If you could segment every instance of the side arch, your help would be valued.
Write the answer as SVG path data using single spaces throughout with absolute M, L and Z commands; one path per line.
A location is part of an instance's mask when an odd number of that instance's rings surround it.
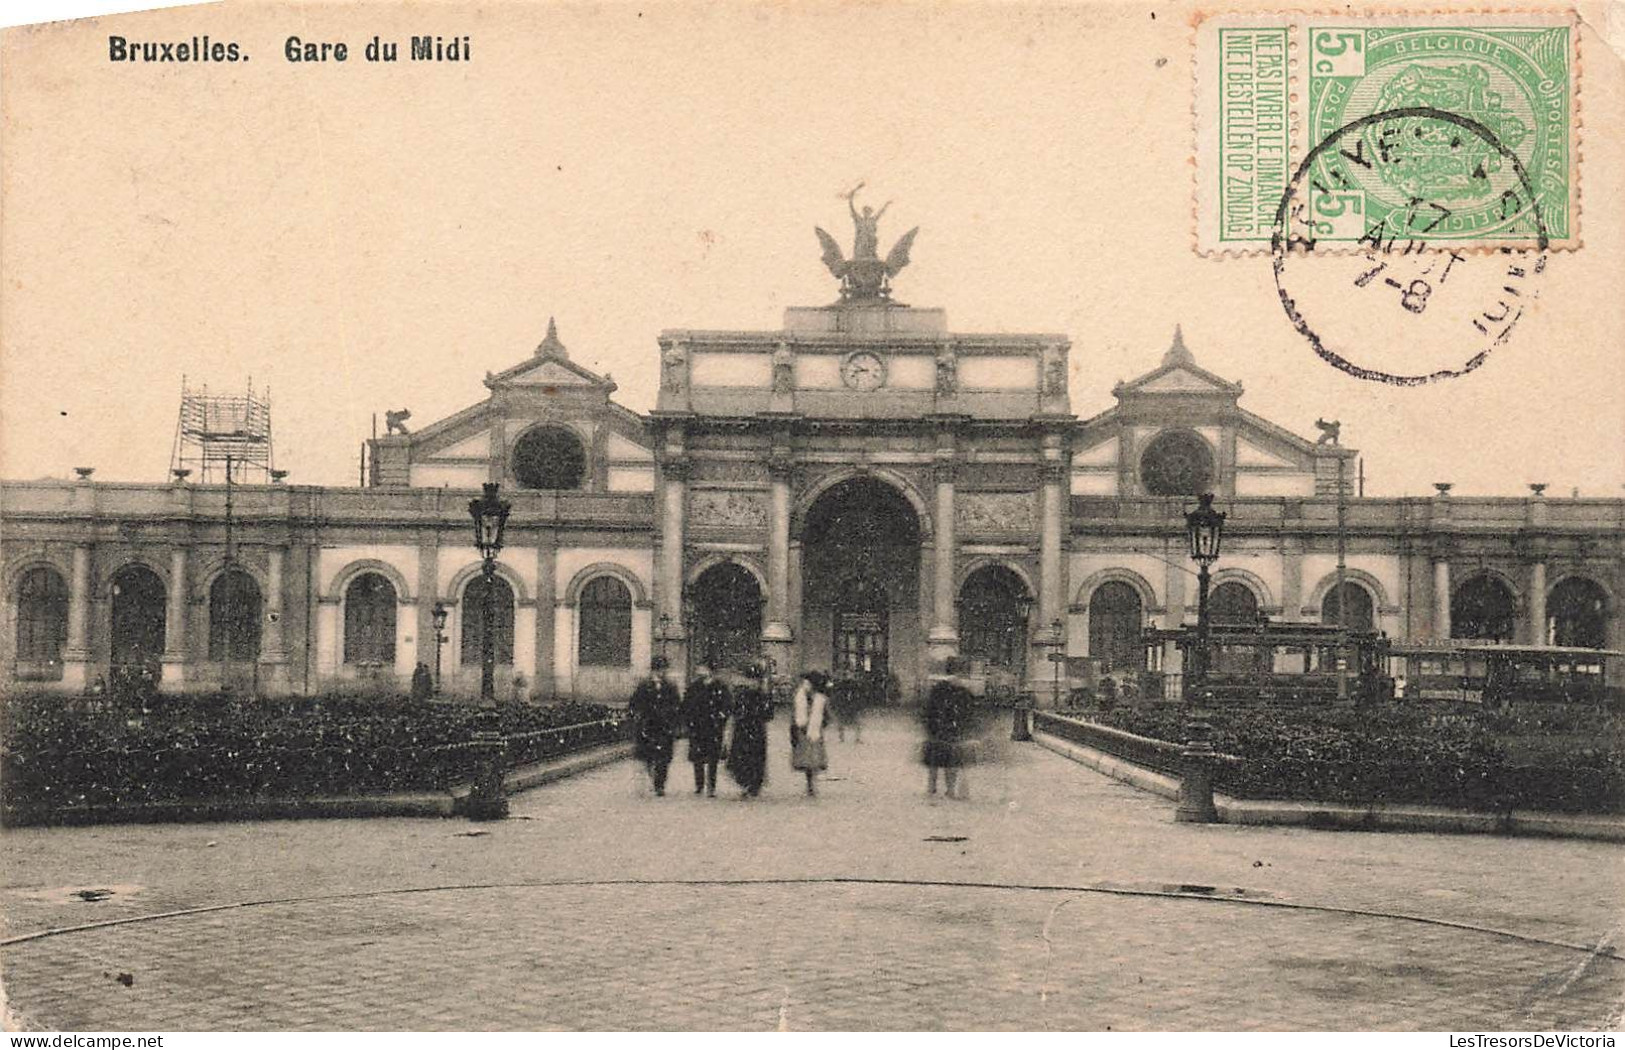
M 1266 582 L 1260 577 L 1249 570 L 1238 567 L 1228 567 L 1212 573 L 1210 584 L 1213 590 L 1225 583 L 1233 582 L 1244 586 L 1252 592 L 1262 612 L 1279 611 L 1280 607 Z
M 1386 590 L 1376 576 L 1363 570 L 1346 568 L 1343 575 L 1345 582 L 1362 586 L 1372 596 L 1374 612 L 1378 614 L 1395 613 L 1399 611 L 1391 602 Z M 1321 578 L 1306 600 L 1302 611 L 1304 615 L 1318 616 L 1328 594 L 1336 587 L 1338 574 L 1334 571 Z
M 14 596 L 25 575 L 33 569 L 47 568 L 56 572 L 71 589 L 72 585 L 72 574 L 71 565 L 65 565 L 48 554 L 36 552 L 21 556 L 10 564 L 5 571 L 4 580 L 4 594 L 7 600 Z
M 376 573 L 386 578 L 394 586 L 398 604 L 410 604 L 416 600 L 414 589 L 409 586 L 406 576 L 393 565 L 380 559 L 365 558 L 348 563 L 335 572 L 321 598 L 331 602 L 342 602 L 349 587 L 356 577 L 369 572 Z
M 483 561 L 475 561 L 457 571 L 448 582 L 446 593 L 442 598 L 461 601 L 463 592 L 472 580 L 483 574 Z M 514 570 L 499 559 L 495 566 L 495 574 L 508 584 L 514 594 L 516 605 L 532 604 L 534 599 Z
M 239 570 L 248 575 L 259 589 L 262 596 L 268 594 L 268 577 L 260 567 L 249 562 L 220 556 L 211 560 L 192 574 L 192 586 L 187 599 L 194 604 L 206 603 L 216 580 L 228 571 Z
M 725 564 L 733 564 L 739 566 L 754 578 L 764 599 L 768 596 L 769 591 L 766 573 L 752 558 L 734 553 L 720 553 L 706 556 L 695 563 L 689 570 L 685 578 L 685 586 L 693 586 L 709 570 Z M 638 601 L 636 590 L 633 597 Z
M 986 568 L 996 567 L 1008 570 L 1023 582 L 1029 595 L 1036 597 L 1038 593 L 1037 586 L 1030 572 L 1016 560 L 1000 556 L 982 556 L 972 560 L 957 574 L 954 591 L 956 596 L 962 592 L 965 585 L 973 575 Z
M 1547 588 L 1547 597 L 1549 603 L 1551 593 L 1561 584 L 1573 580 L 1596 586 L 1603 594 L 1607 601 L 1611 611 L 1618 608 L 1617 597 L 1613 589 L 1606 580 L 1595 574 L 1583 571 L 1569 571 L 1561 574 L 1551 581 Z
M 1111 568 L 1098 571 L 1083 580 L 1075 593 L 1075 601 L 1070 611 L 1080 613 L 1087 612 L 1089 602 L 1095 591 L 1105 584 L 1113 581 L 1125 583 L 1138 592 L 1144 613 L 1148 617 L 1165 611 L 1151 585 L 1143 576 L 1132 570 L 1120 568 Z
M 596 562 L 584 567 L 573 576 L 564 591 L 562 603 L 569 606 L 579 606 L 580 592 L 593 578 L 604 575 L 614 576 L 626 585 L 632 597 L 634 608 L 649 606 L 649 600 L 646 587 L 634 571 L 617 562 Z

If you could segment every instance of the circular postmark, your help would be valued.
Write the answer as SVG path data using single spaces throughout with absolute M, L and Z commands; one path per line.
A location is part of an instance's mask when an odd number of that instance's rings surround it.
M 1400 106 L 1350 120 L 1323 137 L 1294 171 L 1277 210 L 1270 245 L 1278 297 L 1293 325 L 1324 361 L 1356 377 L 1406 387 L 1462 376 L 1480 367 L 1495 348 L 1505 343 L 1536 297 L 1550 242 L 1536 186 L 1517 153 L 1485 121 L 1433 106 Z M 1476 248 L 1455 243 L 1453 235 L 1465 223 L 1522 232 L 1524 247 Z M 1514 119 L 1501 128 L 1517 133 Z

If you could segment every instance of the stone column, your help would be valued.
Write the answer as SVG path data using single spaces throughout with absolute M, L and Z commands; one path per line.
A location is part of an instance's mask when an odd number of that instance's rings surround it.
M 1065 496 L 1063 489 L 1065 478 L 1065 464 L 1060 460 L 1059 436 L 1046 437 L 1044 452 L 1040 548 L 1040 610 L 1045 628 L 1062 615 L 1066 606 L 1063 555 L 1063 528 L 1065 513 Z
M 932 660 L 941 660 L 958 654 L 958 640 L 955 601 L 956 526 L 955 491 L 956 462 L 953 448 L 939 448 L 934 468 L 935 488 L 932 623 L 928 635 L 928 650 Z
M 1433 564 L 1434 615 L 1433 620 L 1433 635 L 1436 640 L 1445 640 L 1451 636 L 1451 571 L 1448 557 L 1436 557 Z
M 284 571 L 285 551 L 279 546 L 272 546 L 267 551 L 267 583 L 264 598 L 264 631 L 259 661 L 264 669 L 261 675 L 261 688 L 270 695 L 280 695 L 286 691 L 285 675 L 286 653 L 283 622 L 284 608 Z
M 165 631 L 164 650 L 162 656 L 162 683 L 166 691 L 177 691 L 186 680 L 187 643 L 188 635 L 187 612 L 188 608 L 187 547 L 177 545 L 171 552 Z
M 1536 645 L 1548 644 L 1546 590 L 1547 592 L 1547 568 L 1544 560 L 1536 560 L 1531 564 L 1529 591 L 1529 643 Z
M 762 637 L 777 662 L 788 663 L 788 644 L 792 639 L 793 633 L 789 623 L 790 566 L 789 561 L 790 513 L 791 502 L 790 493 L 793 465 L 787 448 L 775 447 L 769 459 L 768 466 L 771 481 L 768 550 L 768 588 L 766 618 Z
M 686 675 L 686 667 L 679 666 L 683 663 L 685 628 L 683 621 L 683 575 L 686 523 L 686 500 L 690 463 L 682 449 L 682 438 L 680 432 L 667 435 L 667 455 L 663 458 L 660 521 L 660 534 L 659 605 L 654 617 L 657 631 L 664 616 L 666 625 L 667 653 L 679 675 Z
M 80 543 L 73 548 L 68 615 L 68 634 L 63 655 L 63 688 L 81 692 L 89 680 L 89 666 L 91 655 L 88 646 L 88 633 L 90 598 L 90 546 Z

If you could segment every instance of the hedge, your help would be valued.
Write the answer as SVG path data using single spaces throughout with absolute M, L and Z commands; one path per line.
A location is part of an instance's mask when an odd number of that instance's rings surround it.
M 468 744 L 484 715 L 471 705 L 339 697 L 240 702 L 218 697 L 190 698 L 148 715 L 116 710 L 88 713 L 66 710 L 58 697 L 11 697 L 0 711 L 0 788 L 7 806 L 44 803 L 60 806 L 273 799 L 447 789 L 469 780 L 474 758 Z M 510 762 L 528 762 L 621 738 L 621 714 L 597 705 L 570 703 L 546 706 L 510 705 L 498 709 L 493 726 L 511 741 Z
M 1575 705 L 1529 705 L 1496 711 L 1386 705 L 1370 708 L 1224 707 L 1209 712 L 1214 747 L 1244 760 L 1217 771 L 1216 788 L 1239 798 L 1306 800 L 1357 804 L 1410 803 L 1495 811 L 1519 809 L 1571 812 L 1625 813 L 1625 715 Z M 1186 712 L 1175 704 L 1097 712 L 1090 717 L 1107 726 L 1170 742 L 1183 741 Z

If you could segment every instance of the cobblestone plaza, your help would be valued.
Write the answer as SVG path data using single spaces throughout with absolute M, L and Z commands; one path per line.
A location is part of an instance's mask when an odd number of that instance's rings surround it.
M 1171 803 L 1133 790 L 1030 744 L 1010 744 L 973 774 L 969 802 L 927 799 L 912 725 L 892 715 L 866 726 L 863 744 L 831 742 L 831 772 L 816 800 L 802 798 L 775 731 L 772 779 L 761 800 L 648 795 L 637 767 L 626 761 L 515 797 L 512 818 L 490 826 L 423 818 L 15 830 L 6 836 L 4 977 L 14 1024 L 79 1030 L 836 1029 L 1586 1029 L 1619 1025 L 1625 969 L 1614 955 L 1624 874 L 1615 844 L 1479 836 L 1395 835 L 1173 824 Z M 78 890 L 110 891 L 87 902 Z

